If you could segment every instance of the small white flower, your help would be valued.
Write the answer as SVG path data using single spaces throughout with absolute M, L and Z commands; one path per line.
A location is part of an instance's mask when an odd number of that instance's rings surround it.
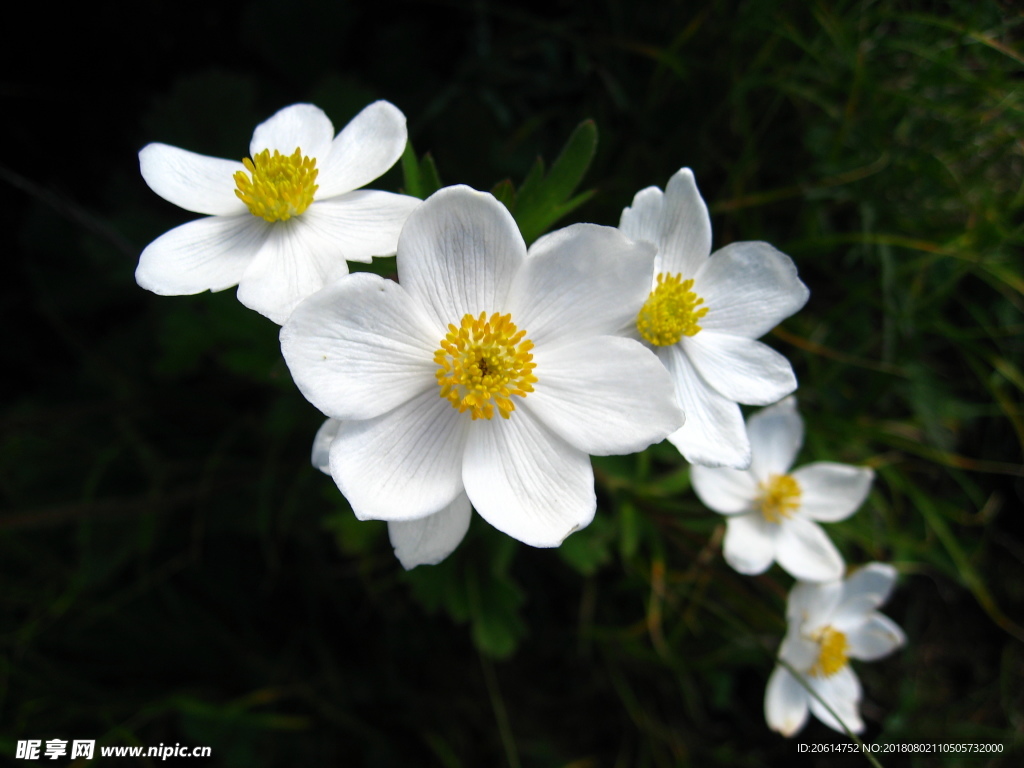
M 787 603 L 788 631 L 779 651 L 779 658 L 791 666 L 809 686 L 838 715 L 839 720 L 784 666 L 777 664 L 768 682 L 764 704 L 766 719 L 770 728 L 790 737 L 802 728 L 810 711 L 822 722 L 835 730 L 844 731 L 840 721 L 853 733 L 864 729 L 858 710 L 862 692 L 858 678 L 848 664 L 849 659 L 871 661 L 884 657 L 905 643 L 905 636 L 899 626 L 876 609 L 886 601 L 896 578 L 896 569 L 886 564 L 872 563 L 854 572 L 847 580 L 817 583 L 798 582 L 792 590 Z
M 655 186 L 641 190 L 622 214 L 619 227 L 629 238 L 651 242 L 658 248 L 651 294 L 636 320 L 636 330 L 656 352 L 673 377 L 679 402 L 688 418 L 682 428 L 668 438 L 690 463 L 743 469 L 750 465 L 750 448 L 738 403 L 753 405 L 772 404 L 795 390 L 797 382 L 787 359 L 756 339 L 805 305 L 809 295 L 791 259 L 765 242 L 737 242 L 711 254 L 711 226 L 707 208 L 697 189 L 692 172 L 684 167 L 671 178 L 664 193 Z
M 724 542 L 724 557 L 733 568 L 744 574 L 761 574 L 775 561 L 795 578 L 808 581 L 823 581 L 841 578 L 844 565 L 841 555 L 817 523 L 841 521 L 852 515 L 863 502 L 869 492 L 873 477 L 872 469 L 829 462 L 816 462 L 789 472 L 803 441 L 803 422 L 796 410 L 795 398 L 790 397 L 750 417 L 747 427 L 752 447 L 752 461 L 749 470 L 692 466 L 691 475 L 694 490 L 705 505 L 726 516 L 727 530 Z
M 182 295 L 223 290 L 238 285 L 238 299 L 280 325 L 301 300 L 348 271 L 346 260 L 369 262 L 373 257 L 394 254 L 401 227 L 419 200 L 404 195 L 358 189 L 386 172 L 402 154 L 407 140 L 405 116 L 389 102 L 377 101 L 365 108 L 335 138 L 332 123 L 318 107 L 301 103 L 282 109 L 255 129 L 250 146 L 251 157 L 240 162 L 201 155 L 165 144 L 151 143 L 139 151 L 141 175 L 152 190 L 173 204 L 208 217 L 184 224 L 162 235 L 143 251 L 135 276 L 140 286 L 161 295 Z
M 639 451 L 676 430 L 682 421 L 670 378 L 655 356 L 636 341 L 615 335 L 637 311 L 647 293 L 654 248 L 628 240 L 614 228 L 580 224 L 552 233 L 527 249 L 510 213 L 491 196 L 461 186 L 439 190 L 410 216 L 398 244 L 397 267 L 401 285 L 370 274 L 353 274 L 332 284 L 300 304 L 281 330 L 282 353 L 300 390 L 320 410 L 340 423 L 329 447 L 329 471 L 360 519 L 381 519 L 400 524 L 391 537 L 405 566 L 442 559 L 465 533 L 470 503 L 494 527 L 530 545 L 550 548 L 590 522 L 597 507 L 589 454 L 606 455 Z

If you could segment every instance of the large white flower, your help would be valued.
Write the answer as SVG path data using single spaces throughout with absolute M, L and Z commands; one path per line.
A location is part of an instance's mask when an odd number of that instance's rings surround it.
M 615 335 L 636 312 L 647 293 L 654 248 L 628 240 L 614 228 L 580 224 L 552 233 L 527 249 L 510 213 L 491 196 L 461 186 L 437 191 L 410 216 L 398 243 L 397 266 L 400 284 L 366 273 L 346 276 L 304 301 L 280 331 L 284 357 L 301 392 L 325 414 L 340 421 L 328 455 L 331 474 L 359 518 L 423 522 L 412 532 L 429 542 L 464 523 L 469 503 L 492 525 L 527 544 L 549 548 L 591 521 L 596 505 L 589 454 L 606 455 L 639 451 L 676 430 L 683 420 L 667 373 L 651 352 L 634 340 Z
M 636 319 L 636 330 L 652 347 L 673 376 L 678 399 L 687 417 L 684 426 L 668 438 L 691 463 L 742 469 L 750 465 L 750 448 L 738 403 L 757 405 L 772 404 L 795 390 L 797 382 L 787 359 L 756 339 L 805 305 L 809 295 L 791 259 L 765 242 L 737 242 L 711 254 L 711 228 L 709 214 L 689 168 L 683 168 L 671 178 L 664 193 L 655 186 L 640 191 L 622 214 L 619 227 L 629 238 L 651 242 L 658 247 L 650 296 Z
M 141 174 L 152 190 L 171 203 L 208 217 L 184 224 L 162 235 L 143 250 L 135 276 L 139 285 L 160 295 L 181 295 L 223 290 L 238 285 L 238 300 L 281 325 L 300 301 L 347 271 L 346 260 L 369 262 L 373 256 L 394 254 L 401 227 L 419 201 L 405 195 L 358 189 L 386 172 L 402 154 L 407 141 L 406 118 L 394 105 L 380 100 L 363 109 L 335 138 L 332 123 L 318 107 L 301 103 L 282 109 L 255 129 L 250 146 L 251 158 L 235 161 L 210 157 L 155 142 L 139 151 Z
M 885 656 L 905 643 L 905 636 L 899 626 L 876 610 L 888 597 L 896 577 L 896 569 L 886 564 L 872 563 L 856 571 L 847 580 L 822 583 L 799 582 L 791 591 L 787 606 L 788 631 L 779 651 L 779 658 L 790 666 L 817 695 L 812 695 L 790 670 L 781 664 L 776 666 L 768 682 L 764 704 L 766 720 L 772 729 L 790 737 L 802 728 L 810 710 L 821 722 L 841 732 L 843 723 L 853 733 L 864 729 L 858 710 L 862 692 L 858 678 L 848 664 L 849 659 L 872 661 Z M 839 719 L 829 712 L 829 706 Z
M 844 565 L 842 557 L 818 523 L 840 521 L 852 515 L 863 502 L 869 492 L 873 477 L 872 469 L 830 462 L 816 462 L 789 472 L 803 441 L 803 423 L 792 396 L 750 417 L 747 427 L 752 447 L 752 461 L 748 471 L 693 465 L 690 472 L 694 490 L 706 506 L 726 516 L 727 528 L 724 543 L 724 558 L 736 570 L 745 574 L 760 574 L 776 561 L 795 578 L 810 581 L 823 581 L 841 578 Z

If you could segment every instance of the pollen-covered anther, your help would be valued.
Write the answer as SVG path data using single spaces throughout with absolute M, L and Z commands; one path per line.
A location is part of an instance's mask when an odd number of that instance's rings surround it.
M 759 483 L 759 493 L 756 499 L 756 503 L 766 521 L 773 523 L 779 523 L 784 518 L 789 518 L 800 505 L 800 501 L 802 490 L 797 480 L 792 475 L 770 475 L 767 481 Z
M 459 327 L 449 323 L 448 332 L 434 356 L 434 362 L 440 366 L 436 374 L 441 396 L 460 412 L 470 412 L 472 419 L 492 419 L 496 408 L 501 417 L 507 419 L 516 407 L 511 397 L 526 397 L 538 379 L 532 374 L 535 366 L 531 352 L 533 344 L 526 336 L 526 331 L 517 329 L 509 314 L 504 315 L 481 312 L 479 316 L 465 314 Z
M 819 649 L 818 657 L 814 664 L 809 671 L 812 677 L 830 677 L 844 668 L 848 661 L 848 643 L 846 635 L 830 626 L 826 626 L 816 632 L 811 639 L 818 643 Z
M 299 147 L 290 155 L 283 155 L 277 150 L 266 149 L 250 158 L 242 159 L 246 171 L 237 171 L 233 177 L 236 183 L 235 195 L 243 201 L 251 213 L 270 222 L 283 221 L 303 213 L 313 201 L 318 186 L 315 182 L 317 177 L 316 160 L 303 155 Z
M 683 280 L 681 274 L 658 273 L 656 285 L 638 314 L 636 321 L 639 332 L 647 341 L 656 346 L 667 346 L 675 344 L 684 336 L 695 336 L 702 328 L 697 322 L 707 314 L 709 307 L 701 306 L 705 300 L 692 291 L 693 279 Z

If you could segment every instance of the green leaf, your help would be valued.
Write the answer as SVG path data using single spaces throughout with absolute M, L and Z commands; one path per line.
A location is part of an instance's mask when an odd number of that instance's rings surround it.
M 429 197 L 432 193 L 441 188 L 442 184 L 434 161 L 430 153 L 425 154 L 422 159 L 418 161 L 411 141 L 407 141 L 406 147 L 401 158 L 405 194 L 422 199 Z
M 546 231 L 557 221 L 593 197 L 594 191 L 585 192 L 570 198 L 592 162 L 597 143 L 597 131 L 595 123 L 590 119 L 580 124 L 573 132 L 549 171 L 545 176 L 543 161 L 538 158 L 520 188 L 512 211 L 528 245 Z

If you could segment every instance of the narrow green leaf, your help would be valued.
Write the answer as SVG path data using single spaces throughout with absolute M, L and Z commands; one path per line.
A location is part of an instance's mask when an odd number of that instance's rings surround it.
M 407 141 L 406 147 L 401 158 L 401 163 L 403 174 L 405 194 L 421 199 L 425 198 L 421 168 L 417 160 L 411 141 Z
M 513 183 L 509 179 L 505 179 L 494 186 L 491 190 L 491 194 L 511 212 L 515 214 L 516 196 L 516 191 Z
M 420 173 L 422 188 L 424 198 L 437 191 L 443 186 L 434 160 L 431 153 L 427 152 L 423 157 L 420 164 Z

